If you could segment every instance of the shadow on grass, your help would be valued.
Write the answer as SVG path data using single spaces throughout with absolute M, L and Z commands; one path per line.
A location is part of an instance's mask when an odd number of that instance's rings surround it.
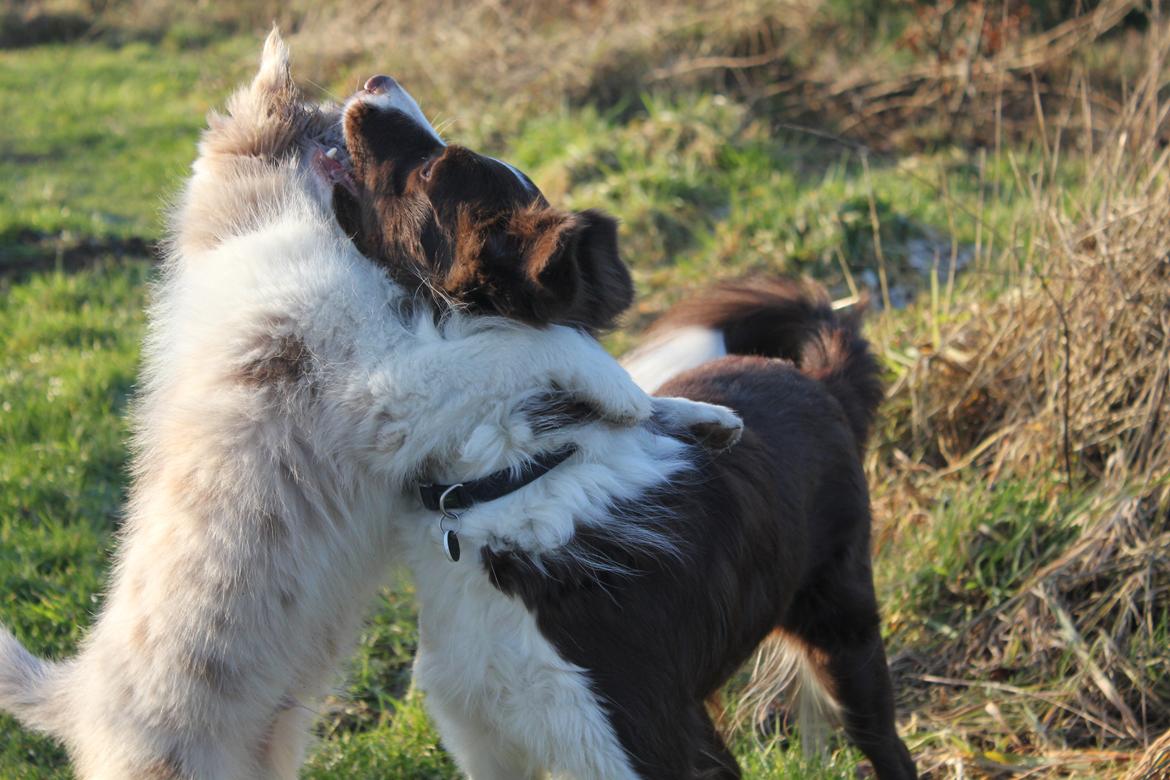
M 80 13 L 74 12 L 44 12 L 31 14 L 10 10 L 0 14 L 0 48 L 16 49 L 50 43 L 65 42 L 79 39 L 88 33 L 94 24 L 92 19 Z
M 108 237 L 51 235 L 27 228 L 19 228 L 0 234 L 0 278 L 21 279 L 32 273 L 51 270 L 73 271 L 89 267 L 104 258 L 158 258 L 159 248 L 156 242 L 138 236 Z

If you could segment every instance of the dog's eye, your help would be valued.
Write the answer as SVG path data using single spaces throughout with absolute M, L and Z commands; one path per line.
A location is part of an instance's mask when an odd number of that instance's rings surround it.
M 419 177 L 424 181 L 429 181 L 432 175 L 434 166 L 438 158 L 436 157 L 432 157 L 425 161 L 419 172 Z

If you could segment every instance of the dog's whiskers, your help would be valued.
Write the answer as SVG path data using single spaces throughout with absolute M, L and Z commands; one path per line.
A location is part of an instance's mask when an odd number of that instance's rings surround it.
M 329 98 L 338 102 L 341 102 L 345 99 L 321 83 L 306 78 L 304 81 L 316 88 L 329 97 Z
M 432 125 L 436 133 L 441 137 L 447 132 L 447 130 L 454 126 L 456 122 L 455 118 L 449 118 L 441 119 L 437 117 L 433 122 L 432 120 Z

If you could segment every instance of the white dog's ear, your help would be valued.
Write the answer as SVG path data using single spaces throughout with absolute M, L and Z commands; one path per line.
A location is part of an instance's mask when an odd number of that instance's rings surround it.
M 201 159 L 219 156 L 258 156 L 276 159 L 296 148 L 307 114 L 302 108 L 301 95 L 292 78 L 289 62 L 289 50 L 275 26 L 266 39 L 259 70 L 250 85 L 241 88 L 228 99 L 226 115 L 212 110 L 208 115 L 209 130 L 203 137 L 200 148 Z
M 252 92 L 257 93 L 281 93 L 293 88 L 290 65 L 290 56 L 288 47 L 283 40 L 277 27 L 274 25 L 265 42 L 261 59 L 260 68 L 252 84 Z

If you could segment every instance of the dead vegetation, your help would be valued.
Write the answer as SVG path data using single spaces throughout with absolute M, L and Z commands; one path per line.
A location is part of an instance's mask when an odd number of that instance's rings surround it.
M 1109 58 L 1101 62 L 1082 56 L 1102 37 L 1113 33 L 1120 48 L 1132 43 L 1120 29 L 1141 3 L 1136 0 L 1102 0 L 1082 12 L 1046 19 L 1030 10 L 1046 3 L 1022 0 L 906 4 L 915 12 L 893 44 L 840 5 L 817 0 L 744 0 L 731 4 L 709 0 L 652 3 L 575 0 L 553 4 L 524 0 L 472 3 L 443 0 L 427 4 L 368 1 L 309 6 L 294 22 L 300 32 L 296 40 L 318 73 L 348 72 L 358 65 L 390 69 L 439 106 L 458 107 L 457 121 L 470 124 L 481 134 L 514 130 L 498 117 L 519 118 L 557 109 L 563 102 L 636 110 L 643 95 L 700 91 L 720 93 L 749 106 L 753 115 L 780 127 L 807 127 L 877 151 L 907 150 L 938 142 L 988 145 L 1033 133 L 1037 102 L 1049 114 L 1067 113 L 1069 125 L 1091 117 L 1095 130 L 1109 126 L 1122 110 L 1122 102 L 1110 92 L 1123 90 L 1125 76 Z M 1099 89 L 1083 93 L 1068 88 L 1071 80 L 1091 73 Z M 1092 113 L 1072 112 L 1088 101 Z M 875 20 L 881 4 L 870 3 Z
M 617 2 L 613 0 L 525 0 L 394 2 L 388 0 L 199 2 L 181 5 L 171 0 L 0 0 L 0 46 L 60 39 L 161 40 L 192 47 L 230 31 L 258 34 L 275 21 L 290 34 L 303 70 L 333 84 L 368 69 L 387 70 L 482 137 L 514 130 L 516 120 L 556 109 L 565 102 L 636 111 L 643 95 L 703 90 L 728 95 L 777 127 L 804 126 L 879 151 L 906 150 L 940 142 L 988 145 L 1033 133 L 1037 100 L 1048 114 L 1068 113 L 1071 124 L 1091 117 L 1095 129 L 1107 128 L 1123 109 L 1125 49 L 1134 43 L 1146 18 L 1140 0 L 983 0 L 935 3 L 835 3 L 824 0 L 670 0 L 666 2 Z M 1074 77 L 1090 74 L 1099 89 L 1081 93 L 1069 87 Z M 1087 58 L 1090 45 L 1108 35 L 1115 39 L 1111 46 Z M 1088 102 L 1092 114 L 1072 111 Z
M 995 299 L 959 296 L 952 308 L 926 313 L 928 337 L 904 350 L 902 372 L 890 392 L 892 407 L 906 413 L 874 465 L 875 479 L 896 486 L 878 504 L 888 523 L 897 524 L 911 506 L 929 520 L 952 486 L 976 473 L 987 491 L 1021 481 L 1053 496 L 1046 513 L 1052 544 L 1019 565 L 1010 593 L 976 602 L 971 619 L 905 652 L 897 664 L 907 685 L 918 685 L 918 717 L 967 744 L 963 763 L 985 774 L 1063 776 L 1101 770 L 1125 755 L 1117 751 L 1150 749 L 1132 769 L 1132 777 L 1165 777 L 1170 712 L 1170 314 L 1170 155 L 1161 139 L 1170 107 L 1164 91 L 1167 27 L 1161 21 L 1146 43 L 1146 71 L 1107 122 L 1099 122 L 1085 100 L 1079 140 L 1093 185 L 1071 202 L 1053 175 L 1072 134 L 1069 125 L 1038 110 L 1035 116 L 1044 164 L 1042 171 L 1014 170 L 1015 178 L 1031 192 L 1033 212 L 1020 234 L 1000 238 L 997 256 L 987 249 L 981 268 L 1009 273 L 1015 282 Z M 1002 541 L 1003 529 L 983 523 L 965 541 L 965 552 Z M 955 760 L 953 747 L 933 751 L 939 769 Z
M 196 2 L 193 12 L 224 28 L 251 29 L 275 19 L 290 29 L 303 68 L 330 81 L 372 68 L 388 70 L 479 138 L 506 133 L 527 118 L 572 102 L 635 111 L 644 91 L 716 91 L 778 128 L 798 126 L 856 147 L 895 153 L 935 142 L 985 146 L 1011 170 L 1012 183 L 1030 194 L 1032 208 L 1005 233 L 983 225 L 981 214 L 955 213 L 954 220 L 981 223 L 965 278 L 937 279 L 940 294 L 912 310 L 913 326 L 878 316 L 873 326 L 895 374 L 885 415 L 892 421 L 871 458 L 880 556 L 904 555 L 944 529 L 943 505 L 964 490 L 972 495 L 1023 483 L 1040 498 L 1034 525 L 1021 527 L 1016 518 L 974 523 L 957 542 L 953 570 L 930 574 L 942 582 L 909 616 L 894 610 L 890 641 L 914 750 L 935 777 L 1123 775 L 1138 778 L 1170 777 L 1170 315 L 1170 149 L 1166 147 L 1169 27 L 1154 9 L 1128 0 L 1103 0 L 1063 19 L 1042 18 L 1022 1 L 922 4 L 891 43 L 840 17 L 839 7 L 816 0 L 626 3 L 604 0 L 395 3 L 384 0 L 281 4 L 257 1 L 232 6 Z M 171 0 L 107 0 L 84 35 L 165 35 L 179 13 Z M 999 593 L 965 591 L 965 563 L 1017 534 Z M 59 12 L 61 24 L 35 27 L 76 35 L 72 0 L 0 7 L 26 20 Z M 1058 173 L 1074 158 L 1094 185 L 1069 196 Z M 1033 166 L 1013 146 L 1030 142 L 1040 162 Z
M 1109 469 L 1119 469 L 1148 483 L 1170 478 L 1170 428 L 1166 426 L 1170 371 L 1170 189 L 1167 179 L 1167 157 L 1159 137 L 1169 109 L 1160 92 L 1165 74 L 1159 51 L 1151 44 L 1158 57 L 1087 165 L 1093 186 L 1078 202 L 1068 203 L 1051 174 L 1062 151 L 1058 142 L 1041 142 L 1048 172 L 1014 171 L 1018 182 L 1030 192 L 1035 207 L 1026 245 L 1008 244 L 995 264 L 1019 275 L 1019 283 L 995 301 L 975 304 L 961 325 L 943 334 L 938 344 L 929 346 L 894 390 L 910 401 L 908 446 L 932 464 L 952 470 L 976 465 L 994 480 L 1006 469 L 1028 474 L 1057 462 L 1070 482 L 1103 478 Z M 1059 128 L 1054 135 L 1066 138 L 1067 128 Z

